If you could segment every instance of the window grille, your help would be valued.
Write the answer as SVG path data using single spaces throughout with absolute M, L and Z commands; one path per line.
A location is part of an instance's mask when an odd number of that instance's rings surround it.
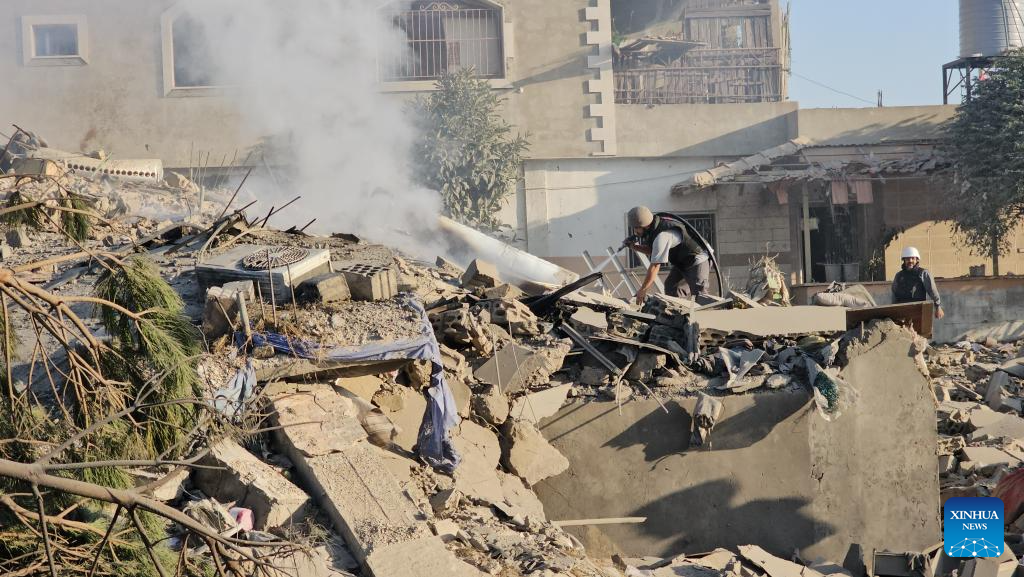
M 381 80 L 390 82 L 434 80 L 445 74 L 464 68 L 473 68 L 479 78 L 499 78 L 504 76 L 502 25 L 502 15 L 500 9 L 479 7 L 468 2 L 436 2 L 415 2 L 410 9 L 386 11 L 385 16 L 407 39 L 407 48 L 379 63 Z

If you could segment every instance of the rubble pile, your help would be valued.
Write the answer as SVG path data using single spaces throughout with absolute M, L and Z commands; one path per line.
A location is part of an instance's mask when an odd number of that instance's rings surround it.
M 57 222 L 8 223 L 2 250 L 4 268 L 66 300 L 92 294 L 104 269 L 135 255 L 153 263 L 183 302 L 183 313 L 203 335 L 203 352 L 193 365 L 203 403 L 219 415 L 188 434 L 186 459 L 135 466 L 141 494 L 185 516 L 163 528 L 174 538 L 148 547 L 217 564 L 221 556 L 249 573 L 268 560 L 276 574 L 401 576 L 410 575 L 592 576 L 809 577 L 842 573 L 860 577 L 863 569 L 775 557 L 755 545 L 663 559 L 593 559 L 564 527 L 603 520 L 548 519 L 532 487 L 569 469 L 569 461 L 543 436 L 543 425 L 569 401 L 596 402 L 696 397 L 690 447 L 708 451 L 729 396 L 807 390 L 824 419 L 837 418 L 851 400 L 838 372 L 865 329 L 847 331 L 843 315 L 799 320 L 802 307 L 784 307 L 789 293 L 772 259 L 757 262 L 748 294 L 735 293 L 707 304 L 657 295 L 638 308 L 588 288 L 594 277 L 548 291 L 504 282 L 493 263 L 476 259 L 464 269 L 444 259 L 424 264 L 343 234 L 323 238 L 268 228 L 267 220 L 233 209 L 231 189 L 207 190 L 202 210 L 190 202 L 195 186 L 181 175 L 167 176 L 167 185 L 56 171 L 0 179 L 9 204 L 38 199 L 44 212 L 61 201 L 61 189 L 82 198 L 93 224 L 87 238 L 72 243 Z M 921 371 L 933 378 L 941 439 L 937 450 L 943 497 L 994 494 L 1024 458 L 1024 397 L 1020 389 L 1024 368 L 1020 345 L 962 343 L 953 347 L 930 347 L 920 338 L 915 351 Z M 12 310 L 9 326 L 18 345 L 12 385 L 57 413 L 62 396 L 38 365 L 59 339 L 37 330 L 37 317 Z M 189 537 L 196 527 L 234 538 L 236 549 L 211 548 L 211 541 Z M 1024 547 L 1023 517 L 1013 520 L 1008 545 L 1019 555 Z M 765 330 L 736 330 L 735 315 L 758 320 Z M 92 318 L 85 327 L 102 339 L 114 339 Z M 84 316 L 85 301 L 73 305 Z

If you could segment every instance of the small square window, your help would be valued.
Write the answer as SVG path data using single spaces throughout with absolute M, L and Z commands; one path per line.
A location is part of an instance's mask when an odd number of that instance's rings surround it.
M 86 18 L 82 16 L 23 16 L 22 21 L 23 49 L 23 61 L 26 66 L 80 66 L 87 64 L 88 54 L 88 40 Z
M 76 24 L 41 24 L 32 26 L 34 52 L 32 56 L 36 58 L 45 57 L 66 57 L 79 55 L 78 28 Z

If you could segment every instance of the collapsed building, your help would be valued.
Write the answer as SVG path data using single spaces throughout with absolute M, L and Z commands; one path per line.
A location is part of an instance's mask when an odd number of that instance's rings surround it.
M 74 302 L 104 282 L 103 267 L 140 258 L 155 265 L 207 342 L 194 368 L 207 407 L 239 432 L 199 427 L 181 460 L 133 465 L 139 501 L 167 514 L 170 541 L 146 545 L 188 557 L 183 567 L 226 561 L 240 574 L 458 575 L 771 575 L 943 575 L 960 566 L 931 546 L 939 539 L 941 498 L 999 492 L 997 485 L 1019 461 L 1014 443 L 1020 419 L 1020 345 L 964 342 L 951 349 L 927 345 L 932 307 L 923 303 L 890 307 L 785 306 L 783 275 L 769 258 L 750 274 L 764 281 L 703 304 L 655 295 L 640 309 L 610 294 L 610 275 L 562 275 L 556 284 L 530 279 L 530 266 L 510 285 L 496 266 L 478 257 L 464 268 L 446 259 L 426 264 L 344 234 L 322 237 L 267 226 L 274 213 L 250 218 L 229 189 L 209 190 L 201 208 L 185 206 L 182 190 L 131 176 L 93 175 L 49 161 L 23 162 L 3 181 L 11 215 L 27 201 L 42 219 L 36 228 L 8 224 L 3 269 L 58 299 Z M 19 354 L 11 368 L 18 390 L 52 412 L 64 386 L 59 355 L 48 362 L 29 349 L 59 345 L 32 336 L 32 317 L 14 306 L 9 312 Z M 62 191 L 72 191 L 95 221 L 87 236 L 76 241 L 45 210 L 59 210 Z M 198 531 L 231 536 L 235 551 L 188 539 Z M 18 501 L 4 501 L 19 528 L 33 525 Z M 48 522 L 63 544 L 77 514 Z M 6 572 L 22 571 L 23 555 L 2 560 Z M 106 559 L 105 551 L 83 546 L 74 554 Z M 109 509 L 98 518 L 112 528 L 120 525 Z M 136 215 L 145 210 L 173 218 L 163 222 Z M 36 547 L 35 568 L 44 571 L 47 557 Z M 1024 547 L 1009 534 L 1007 557 Z

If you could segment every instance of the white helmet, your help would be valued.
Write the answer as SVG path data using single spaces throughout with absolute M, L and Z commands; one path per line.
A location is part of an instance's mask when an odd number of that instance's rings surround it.
M 901 259 L 913 257 L 920 259 L 920 254 L 918 250 L 914 247 L 907 247 L 902 250 Z

